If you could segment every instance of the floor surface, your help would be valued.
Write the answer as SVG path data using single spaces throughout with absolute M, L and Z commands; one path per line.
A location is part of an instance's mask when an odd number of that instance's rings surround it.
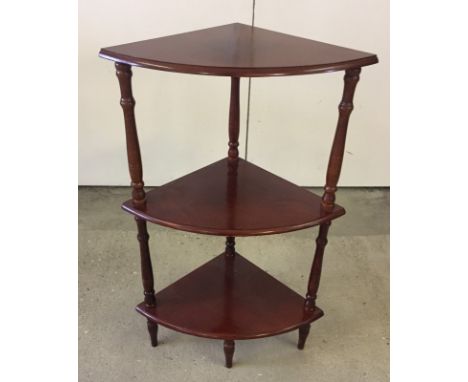
M 145 319 L 134 311 L 135 305 L 143 300 L 136 229 L 133 218 L 120 209 L 120 204 L 129 197 L 129 188 L 81 187 L 79 193 L 79 382 L 178 381 L 312 381 L 381 382 L 389 380 L 389 191 L 385 189 L 339 189 L 336 201 L 347 209 L 347 214 L 332 224 L 324 260 L 318 303 L 326 315 L 313 324 L 304 351 L 296 350 L 297 331 L 258 340 L 236 341 L 233 369 L 224 368 L 223 341 L 188 336 L 159 326 L 159 347 L 151 348 Z M 286 234 L 236 239 L 238 252 L 301 294 L 305 293 L 318 228 L 312 228 Z M 192 234 L 148 224 L 155 279 L 155 289 L 159 290 L 223 251 L 225 238 Z

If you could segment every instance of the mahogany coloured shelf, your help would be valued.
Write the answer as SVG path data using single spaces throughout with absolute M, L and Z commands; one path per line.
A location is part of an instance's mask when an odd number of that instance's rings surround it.
M 297 347 L 303 350 L 310 328 L 310 324 L 324 315 L 316 302 L 328 232 L 332 220 L 344 215 L 345 209 L 334 202 L 342 164 L 349 118 L 353 108 L 353 97 L 362 67 L 378 63 L 377 55 L 236 23 L 227 25 L 101 49 L 99 56 L 115 61 L 124 116 L 128 163 L 132 187 L 132 198 L 122 204 L 122 208 L 134 216 L 137 224 L 144 298 L 136 310 L 146 317 L 152 346 L 158 346 L 158 324 L 191 335 L 224 340 L 225 365 L 232 368 L 235 341 L 271 336 L 298 329 L 299 335 Z M 323 196 L 318 196 L 239 157 L 239 87 L 241 77 L 255 77 L 312 74 L 345 70 L 344 88 L 339 106 L 339 116 L 329 158 Z M 131 84 L 132 66 L 183 73 L 225 76 L 230 77 L 231 85 L 228 132 L 229 140 L 227 157 L 148 192 L 144 190 L 143 171 L 134 110 L 135 106 Z M 278 234 L 315 226 L 320 227 L 305 296 L 300 295 L 236 252 L 235 237 Z M 155 292 L 147 222 L 195 233 L 226 236 L 224 252 L 162 290 Z
M 314 321 L 324 315 L 319 308 L 312 311 L 304 311 L 304 298 L 246 259 L 239 254 L 229 257 L 222 253 L 156 294 L 157 306 L 148 308 L 143 302 L 137 306 L 137 310 L 145 316 L 169 328 L 189 334 L 208 338 L 234 340 L 259 338 L 287 332 Z
M 267 76 L 308 74 L 342 70 L 375 64 L 378 60 L 376 55 L 312 40 L 238 23 L 231 24 L 116 46 L 101 49 L 99 56 L 115 61 L 145 68 L 184 73 L 230 76 L 258 77 Z
M 135 208 L 130 199 L 123 204 L 123 209 L 147 221 L 177 229 L 197 233 L 230 236 L 248 236 L 287 232 L 314 226 L 343 215 L 346 211 L 336 204 L 331 212 L 323 211 L 320 197 L 279 177 L 268 172 L 259 167 L 240 158 L 238 160 L 236 173 L 230 173 L 229 160 L 226 158 L 150 191 L 146 195 L 146 205 L 141 208 Z

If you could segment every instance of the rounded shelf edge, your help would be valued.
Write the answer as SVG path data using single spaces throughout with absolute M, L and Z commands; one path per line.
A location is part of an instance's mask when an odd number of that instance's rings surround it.
M 147 60 L 129 56 L 112 54 L 104 49 L 100 49 L 99 57 L 116 62 L 138 67 L 162 71 L 190 74 L 233 77 L 266 77 L 285 76 L 315 74 L 340 71 L 360 67 L 368 66 L 378 63 L 378 59 L 376 55 L 352 61 L 324 64 L 322 65 L 308 66 L 277 67 L 245 68 L 203 66 Z
M 325 222 L 333 220 L 346 214 L 344 207 L 336 206 L 334 211 L 324 218 L 308 222 L 304 222 L 292 225 L 277 227 L 264 227 L 245 229 L 230 229 L 207 227 L 195 227 L 190 225 L 162 220 L 156 218 L 143 213 L 137 210 L 132 208 L 125 201 L 121 207 L 124 211 L 151 223 L 167 227 L 173 229 L 198 234 L 218 236 L 249 237 L 247 236 L 261 236 L 279 234 L 315 227 Z
M 198 330 L 195 328 L 185 327 L 173 324 L 172 323 L 161 318 L 154 314 L 151 314 L 144 303 L 141 303 L 134 309 L 148 319 L 169 329 L 185 334 L 203 338 L 233 340 L 242 340 L 257 339 L 274 336 L 286 333 L 297 329 L 303 325 L 312 323 L 324 316 L 324 311 L 317 307 L 310 313 L 310 317 L 301 321 L 293 323 L 287 326 L 268 331 L 260 331 L 256 333 L 252 332 L 248 333 L 247 329 L 244 333 L 232 333 L 212 331 L 210 332 Z

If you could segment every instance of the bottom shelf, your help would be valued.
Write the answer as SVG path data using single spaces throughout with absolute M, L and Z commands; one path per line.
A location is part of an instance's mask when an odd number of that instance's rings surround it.
M 323 311 L 317 308 L 313 311 L 304 311 L 304 298 L 240 255 L 229 257 L 221 254 L 156 294 L 157 307 L 147 307 L 143 302 L 136 307 L 137 311 L 149 319 L 174 330 L 201 337 L 230 340 L 258 338 L 284 333 L 316 320 L 323 316 Z

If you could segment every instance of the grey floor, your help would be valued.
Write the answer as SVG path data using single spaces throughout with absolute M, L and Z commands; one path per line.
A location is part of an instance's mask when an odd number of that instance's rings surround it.
M 259 340 L 237 341 L 233 369 L 225 369 L 222 341 L 192 337 L 161 327 L 159 331 L 160 347 L 151 348 L 144 319 L 134 311 L 134 306 L 142 300 L 139 259 L 134 220 L 120 209 L 120 203 L 128 198 L 129 190 L 125 188 L 83 188 L 79 189 L 79 377 L 80 382 L 135 381 L 339 381 L 389 381 L 389 191 L 385 189 L 340 189 L 337 201 L 347 209 L 347 214 L 331 225 L 317 304 L 325 311 L 325 316 L 313 324 L 304 352 L 296 349 L 297 331 Z M 318 229 L 313 228 L 287 234 L 237 239 L 237 251 L 298 292 L 304 295 Z M 149 224 L 154 271 L 157 291 L 221 252 L 224 244 L 223 238 L 180 232 Z

